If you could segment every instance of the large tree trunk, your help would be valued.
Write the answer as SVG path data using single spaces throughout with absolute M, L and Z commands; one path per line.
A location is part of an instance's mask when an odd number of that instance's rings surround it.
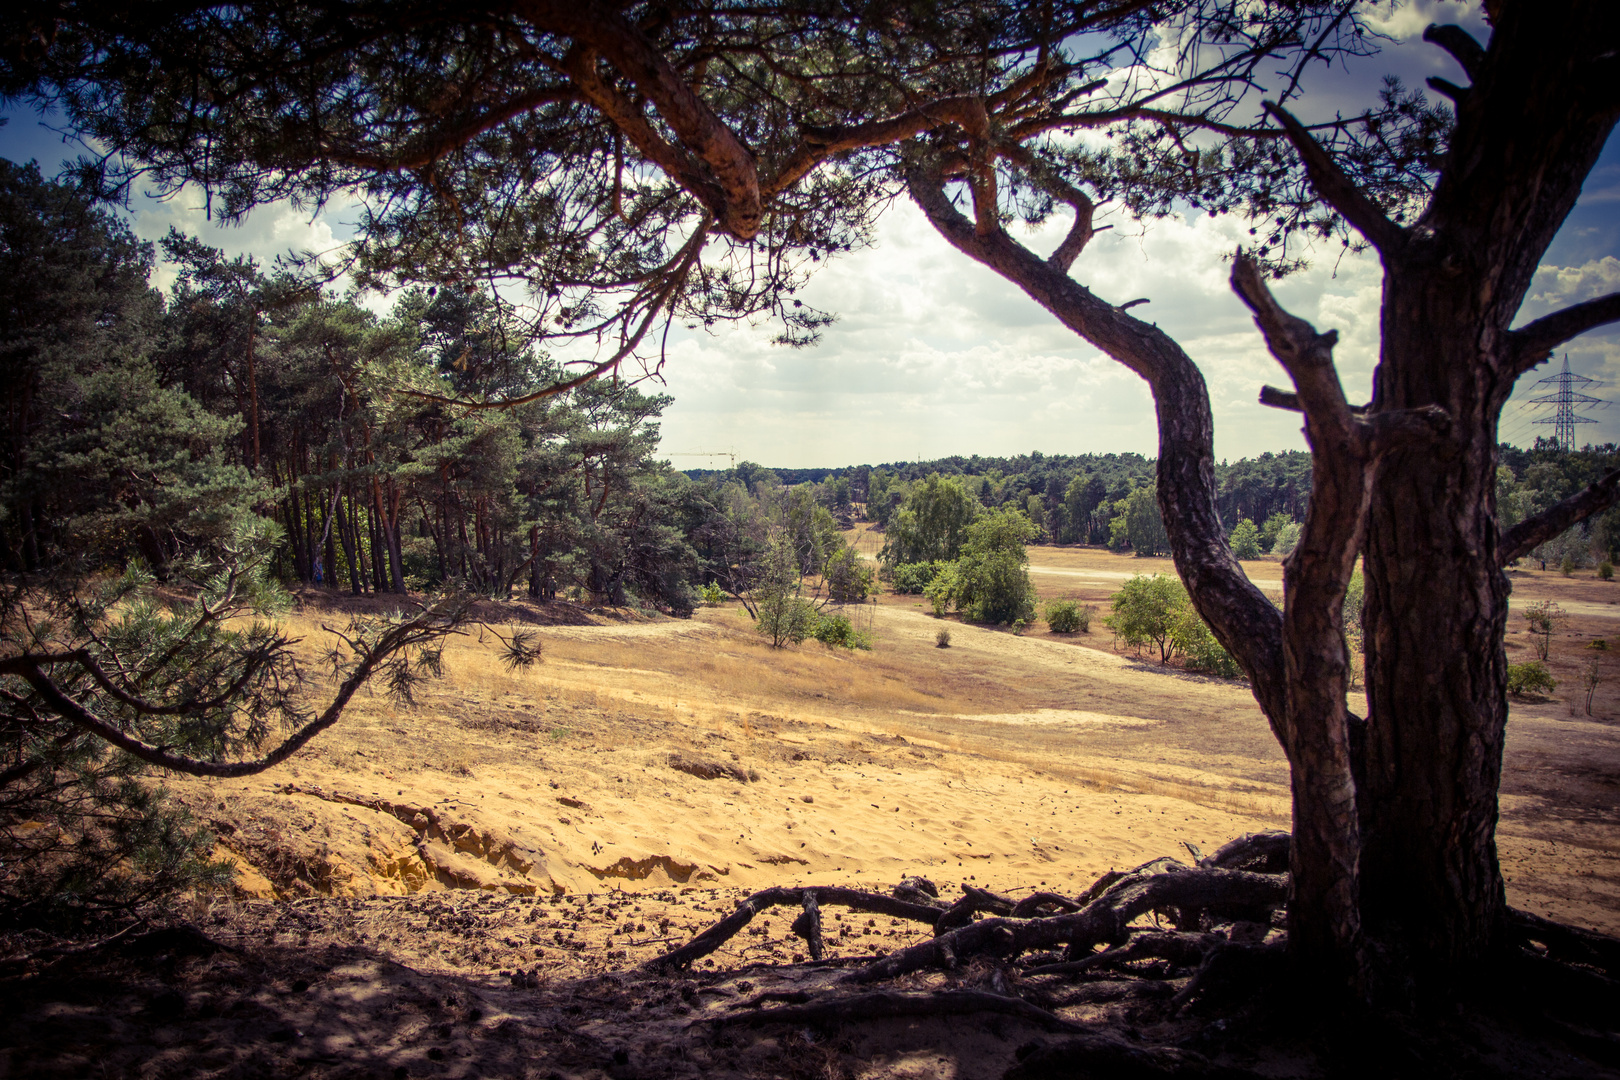
M 1478 359 L 1480 316 L 1452 280 L 1437 288 L 1428 267 L 1392 266 L 1386 276 L 1382 356 L 1375 387 L 1376 410 L 1439 404 L 1454 420 L 1442 447 L 1398 450 L 1384 461 L 1375 482 L 1366 540 L 1364 618 L 1369 716 L 1362 792 L 1364 915 L 1373 933 L 1397 937 L 1430 967 L 1478 960 L 1489 946 L 1505 900 L 1494 839 L 1507 707 L 1504 639 L 1509 587 L 1498 561 L 1498 528 L 1495 516 L 1496 414 L 1503 394 Z
M 1507 712 L 1504 637 L 1509 591 L 1495 511 L 1496 421 L 1518 378 L 1564 340 L 1617 317 L 1615 296 L 1581 305 L 1515 331 L 1510 330 L 1546 249 L 1562 225 L 1620 114 L 1620 14 L 1613 3 L 1564 2 L 1497 4 L 1490 47 L 1483 50 L 1458 29 L 1431 27 L 1426 37 L 1450 51 L 1474 82 L 1458 95 L 1457 123 L 1437 187 L 1421 219 L 1405 230 L 1367 215 L 1356 223 L 1382 251 L 1385 267 L 1380 364 L 1375 378 L 1374 413 L 1439 405 L 1451 419 L 1449 430 L 1434 447 L 1395 449 L 1380 465 L 1370 506 L 1365 553 L 1365 623 L 1369 720 L 1361 791 L 1363 900 L 1366 924 L 1424 971 L 1463 973 L 1492 947 L 1506 902 L 1494 839 Z

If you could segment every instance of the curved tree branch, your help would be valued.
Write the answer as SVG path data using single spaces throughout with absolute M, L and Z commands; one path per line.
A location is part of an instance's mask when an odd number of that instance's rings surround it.
M 1574 525 L 1620 501 L 1620 470 L 1615 470 L 1576 494 L 1504 531 L 1498 543 L 1498 564 L 1504 566 L 1527 554 L 1538 545 L 1559 535 Z
M 1620 322 L 1620 292 L 1607 295 L 1573 305 L 1538 319 L 1509 333 L 1511 373 L 1515 378 L 1547 360 L 1552 350 L 1585 332 L 1610 323 Z
M 429 611 L 388 631 L 374 647 L 362 650 L 356 669 L 341 683 L 331 703 L 316 717 L 296 730 L 271 751 L 257 758 L 232 762 L 209 761 L 177 753 L 134 736 L 97 715 L 61 688 L 46 672 L 43 666 L 66 659 L 62 656 L 19 655 L 0 660 L 0 673 L 15 675 L 28 683 L 50 709 L 72 724 L 154 766 L 196 776 L 227 778 L 256 774 L 281 763 L 338 720 L 355 692 L 398 651 L 425 643 L 453 631 L 460 617 L 453 613 L 448 617 Z
M 1476 78 L 1485 59 L 1486 51 L 1482 45 L 1460 26 L 1448 24 L 1429 24 L 1422 36 L 1424 41 L 1438 45 L 1453 57 L 1471 79 Z
M 862 124 L 842 127 L 802 127 L 800 146 L 782 163 L 774 178 L 764 185 L 764 194 L 775 195 L 789 189 L 823 161 L 837 154 L 871 147 L 891 145 L 943 126 L 953 124 L 972 134 L 983 135 L 985 103 L 979 98 L 968 96 L 952 96 L 918 106 L 894 117 Z
M 1158 499 L 1169 532 L 1175 564 L 1201 615 L 1251 678 L 1252 689 L 1280 740 L 1286 744 L 1280 614 L 1233 559 L 1215 503 L 1213 424 L 1206 385 L 1198 368 L 1174 340 L 1153 325 L 1137 319 L 1101 299 L 999 229 L 984 236 L 949 200 L 940 174 L 918 158 L 907 167 L 906 180 L 910 195 L 947 242 L 1018 286 L 1066 326 L 1145 379 L 1153 392 L 1159 428 Z
M 594 57 L 584 56 L 568 73 L 584 80 L 580 88 L 619 125 L 643 153 L 668 171 L 701 198 L 701 189 L 718 202 L 710 207 L 722 228 L 742 240 L 752 239 L 758 232 L 763 212 L 763 201 L 755 157 L 673 66 L 616 7 L 576 0 L 526 0 L 519 8 L 535 26 L 564 35 L 598 53 L 651 102 L 674 133 L 703 162 L 715 183 L 699 175 L 692 162 L 658 137 L 636 107 L 594 73 Z
M 1075 260 L 1083 251 L 1096 232 L 1093 224 L 1095 204 L 1086 194 L 1050 170 L 1042 167 L 1038 159 L 1019 143 L 998 144 L 997 150 L 1004 157 L 1022 167 L 1033 183 L 1057 199 L 1068 204 L 1074 211 L 1074 219 L 1064 239 L 1047 259 L 1048 265 L 1059 272 L 1067 273 Z M 1121 311 L 1146 300 L 1136 300 L 1121 306 Z
M 1343 635 L 1343 604 L 1365 528 L 1376 458 L 1369 423 L 1351 412 L 1332 359 L 1336 332 L 1317 333 L 1309 323 L 1286 312 L 1270 293 L 1255 262 L 1240 252 L 1234 261 L 1230 284 L 1252 311 L 1273 355 L 1294 380 L 1311 452 L 1312 484 L 1300 541 L 1284 563 L 1285 604 L 1283 630 L 1289 741 L 1284 743 L 1290 763 L 1294 810 L 1291 867 L 1294 885 L 1289 911 L 1291 949 L 1338 985 L 1356 984 L 1361 976 L 1359 893 L 1360 835 L 1346 702 L 1351 663 Z
M 1300 155 L 1311 183 L 1319 196 L 1337 211 L 1375 247 L 1386 256 L 1396 254 L 1405 246 L 1406 231 L 1387 217 L 1379 207 L 1368 198 L 1338 166 L 1305 127 L 1285 109 L 1267 100 L 1264 108 L 1282 124 L 1288 138 Z
M 618 366 L 631 354 L 644 338 L 659 313 L 668 307 L 695 265 L 706 241 L 711 220 L 707 215 L 684 248 L 678 266 L 648 305 L 639 325 L 610 357 L 591 366 L 577 376 L 518 397 L 482 401 L 448 397 L 403 387 L 393 388 L 396 393 L 434 403 L 462 408 L 472 411 L 512 408 L 568 392 L 593 380 Z

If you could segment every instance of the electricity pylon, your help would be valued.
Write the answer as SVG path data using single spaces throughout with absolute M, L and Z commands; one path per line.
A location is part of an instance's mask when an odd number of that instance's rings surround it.
M 1568 357 L 1566 353 L 1561 373 L 1539 380 L 1535 385 L 1552 384 L 1558 388 L 1551 393 L 1529 399 L 1531 404 L 1556 404 L 1555 414 L 1532 421 L 1538 425 L 1554 425 L 1554 443 L 1561 452 L 1575 449 L 1575 425 L 1598 423 L 1593 419 L 1575 413 L 1576 405 L 1595 404 L 1608 404 L 1604 400 L 1581 392 L 1575 387 L 1596 384 L 1594 380 L 1570 372 Z

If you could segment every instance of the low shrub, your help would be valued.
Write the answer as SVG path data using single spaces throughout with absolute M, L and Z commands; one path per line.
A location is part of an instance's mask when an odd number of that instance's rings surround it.
M 1604 581 L 1612 580 L 1614 576 L 1614 566 L 1612 561 L 1606 558 L 1600 562 L 1597 569 L 1598 577 Z
M 703 586 L 699 592 L 703 603 L 712 606 L 717 606 L 724 602 L 727 593 L 716 583 L 712 582 Z
M 842 614 L 832 614 L 820 618 L 812 634 L 815 639 L 830 647 L 870 650 L 872 646 L 869 636 L 863 633 L 852 624 L 848 617 Z
M 1245 518 L 1240 520 L 1230 536 L 1229 541 L 1234 558 L 1241 560 L 1257 560 L 1261 554 L 1261 532 L 1252 520 Z
M 935 617 L 943 617 L 957 600 L 959 585 L 958 563 L 953 561 L 931 564 L 936 572 L 923 590 L 923 595 L 930 601 Z
M 1521 697 L 1533 694 L 1551 693 L 1556 687 L 1556 681 L 1543 663 L 1539 661 L 1528 661 L 1523 663 L 1508 665 L 1507 687 L 1510 694 Z
M 1051 631 L 1057 633 L 1089 632 L 1091 618 L 1094 609 L 1089 605 L 1082 605 L 1073 599 L 1049 600 L 1044 607 L 1044 617 Z

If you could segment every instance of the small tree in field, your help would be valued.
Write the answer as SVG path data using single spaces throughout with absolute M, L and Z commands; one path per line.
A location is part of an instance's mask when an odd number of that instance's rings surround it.
M 923 592 L 932 601 L 936 615 L 941 615 L 953 604 L 970 622 L 1005 624 L 1027 623 L 1034 618 L 1035 592 L 1028 574 L 1025 545 L 1039 533 L 1037 527 L 1022 513 L 1008 507 L 982 515 L 966 528 L 961 559 L 945 564 Z
M 1240 521 L 1231 534 L 1230 541 L 1233 556 L 1240 560 L 1250 560 L 1259 558 L 1261 554 L 1261 532 L 1252 520 L 1245 518 Z
M 1551 637 L 1558 625 L 1562 624 L 1564 617 L 1563 609 L 1556 602 L 1548 600 L 1527 606 L 1523 613 L 1527 621 L 1533 645 L 1540 660 L 1546 661 L 1549 655 Z
M 767 550 L 760 578 L 751 595 L 760 633 L 771 639 L 772 647 L 779 648 L 790 642 L 796 644 L 813 635 L 820 618 L 813 604 L 801 595 L 802 575 L 792 535 L 786 528 L 773 527 L 770 532 Z
M 1271 514 L 1260 527 L 1260 540 L 1262 549 L 1268 552 L 1272 551 L 1278 536 L 1284 528 L 1293 523 L 1289 515 L 1282 511 L 1278 511 Z
M 1112 611 L 1104 621 L 1122 641 L 1133 647 L 1151 646 L 1157 649 L 1162 664 L 1167 664 L 1176 649 L 1172 634 L 1189 601 L 1186 590 L 1178 580 L 1171 576 L 1156 574 L 1151 576 L 1137 575 L 1127 581 L 1119 592 L 1111 597 Z

